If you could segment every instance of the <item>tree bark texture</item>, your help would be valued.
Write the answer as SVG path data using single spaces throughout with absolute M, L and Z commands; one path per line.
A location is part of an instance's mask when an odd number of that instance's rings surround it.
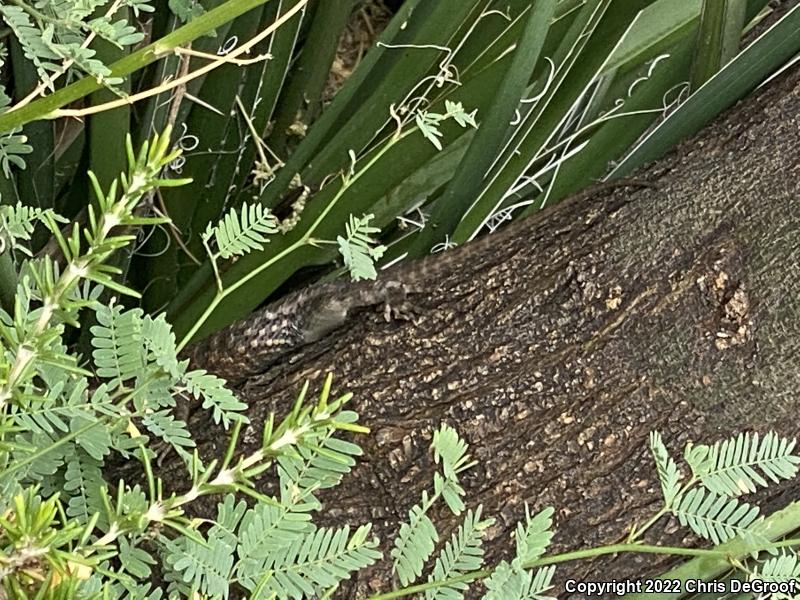
M 429 450 L 433 430 L 446 421 L 466 439 L 478 464 L 463 479 L 469 507 L 484 504 L 484 514 L 498 518 L 487 539 L 489 565 L 511 552 L 510 535 L 528 503 L 534 512 L 551 505 L 556 508 L 553 553 L 615 542 L 660 507 L 659 485 L 647 442 L 650 431 L 659 430 L 676 457 L 689 439 L 708 444 L 735 432 L 775 430 L 791 437 L 800 433 L 800 198 L 800 70 L 796 67 L 746 99 L 670 155 L 636 174 L 658 188 L 606 190 L 589 199 L 565 201 L 497 235 L 483 253 L 449 251 L 441 260 L 451 261 L 450 273 L 429 282 L 430 293 L 411 298 L 420 311 L 416 322 L 385 322 L 377 310 L 358 313 L 351 326 L 294 355 L 282 365 L 245 382 L 237 391 L 250 405 L 251 428 L 245 438 L 245 450 L 257 444 L 262 420 L 272 409 L 281 415 L 307 378 L 318 384 L 332 370 L 336 389 L 355 393 L 351 406 L 373 432 L 356 439 L 366 452 L 362 460 L 341 486 L 323 494 L 325 523 L 374 521 L 385 551 L 410 507 L 431 484 L 434 466 Z M 670 564 L 670 558 L 629 554 L 559 566 L 560 578 L 607 580 L 656 573 Z M 665 519 L 646 536 L 650 543 L 695 544 L 688 531 Z M 345 592 L 352 596 L 388 589 L 392 577 L 386 570 L 371 570 Z M 203 423 L 195 424 L 206 454 L 220 454 L 223 437 Z M 798 495 L 792 484 L 759 498 L 766 510 L 779 508 Z M 442 512 L 432 515 L 445 539 L 455 523 Z

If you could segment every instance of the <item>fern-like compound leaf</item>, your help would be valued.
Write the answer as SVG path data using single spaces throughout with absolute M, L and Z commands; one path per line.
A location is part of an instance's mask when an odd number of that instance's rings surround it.
M 440 552 L 435 562 L 434 569 L 428 579 L 429 582 L 441 582 L 472 571 L 477 571 L 482 567 L 484 551 L 482 545 L 482 537 L 486 529 L 494 523 L 494 519 L 481 520 L 482 507 L 479 506 L 475 511 L 468 510 L 460 527 L 452 535 Z M 427 591 L 425 595 L 426 600 L 460 600 L 469 585 L 465 582 L 451 582 Z
M 447 478 L 438 473 L 434 473 L 434 489 L 436 494 L 441 496 L 448 508 L 454 515 L 459 516 L 466 508 L 463 498 L 466 494 L 466 492 L 456 479 Z
M 333 437 L 333 430 L 328 430 L 323 437 L 309 436 L 303 439 L 296 448 L 296 453 L 288 453 L 280 455 L 277 459 L 281 470 L 293 483 L 299 495 L 306 497 L 310 495 L 310 490 L 324 489 L 333 487 L 339 484 L 344 476 L 356 465 L 355 457 L 362 455 L 361 448 L 355 444 Z
M 494 571 L 490 577 L 483 582 L 488 591 L 482 598 L 486 600 L 555 600 L 545 594 L 552 586 L 552 580 L 555 570 L 555 565 L 541 568 L 534 572 L 522 569 L 511 565 L 503 560 Z
M 226 544 L 224 538 L 216 537 L 213 527 L 203 545 L 186 537 L 179 539 L 179 543 L 165 544 L 171 553 L 165 558 L 169 566 L 180 574 L 182 582 L 188 586 L 193 593 L 205 594 L 217 597 L 227 598 L 229 591 L 229 579 L 234 560 L 232 547 Z
M 346 267 L 355 281 L 366 279 L 375 279 L 377 275 L 375 267 L 375 261 L 379 260 L 384 254 L 386 247 L 377 243 L 372 235 L 380 232 L 379 228 L 369 225 L 374 215 L 368 214 L 359 219 L 350 215 L 346 228 L 346 237 L 337 236 L 337 242 Z
M 669 454 L 664 444 L 660 433 L 653 431 L 650 435 L 650 448 L 654 458 L 665 504 L 667 507 L 671 507 L 680 489 L 680 481 L 682 477 L 676 463 Z
M 240 256 L 254 250 L 263 250 L 263 244 L 269 242 L 265 236 L 278 232 L 277 220 L 271 212 L 261 204 L 255 204 L 249 205 L 245 203 L 238 209 L 234 208 L 230 210 L 216 226 L 209 226 L 203 236 L 206 242 L 214 236 L 219 256 L 225 259 L 235 256 Z
M 103 463 L 79 450 L 69 454 L 65 475 L 64 491 L 68 497 L 66 512 L 69 517 L 76 518 L 82 524 L 87 523 L 94 513 L 104 511 L 102 496 L 102 486 L 105 485 L 101 468 Z
M 434 459 L 437 464 L 441 462 L 443 469 L 443 475 L 438 473 L 434 474 L 434 485 L 436 493 L 441 495 L 448 507 L 454 515 L 459 515 L 465 508 L 462 498 L 466 493 L 458 482 L 458 474 L 473 465 L 467 453 L 468 445 L 461 439 L 453 428 L 443 424 L 439 430 L 435 431 L 432 446 L 434 453 Z
M 72 417 L 70 421 L 70 432 L 74 435 L 79 446 L 84 450 L 93 458 L 99 461 L 103 460 L 105 456 L 110 453 L 112 442 L 109 430 L 102 422 L 88 412 L 83 412 Z
M 534 600 L 554 600 L 556 599 L 543 593 L 552 588 L 552 580 L 555 570 L 555 565 L 551 565 L 537 570 L 534 575 L 532 583 L 526 591 L 525 589 L 526 594 Z
M 203 370 L 195 370 L 184 373 L 183 382 L 189 392 L 196 397 L 202 398 L 202 408 L 212 411 L 212 417 L 215 423 L 222 423 L 227 430 L 234 421 L 248 422 L 247 417 L 241 412 L 247 409 L 247 404 L 240 402 L 230 390 L 226 388 L 223 380 Z
M 246 510 L 246 503 L 241 499 L 238 503 L 232 494 L 227 494 L 222 503 L 218 504 L 217 515 L 214 526 L 209 529 L 207 540 L 202 544 L 188 537 L 182 538 L 176 543 L 165 542 L 169 552 L 165 560 L 181 577 L 182 582 L 189 585 L 192 592 L 218 597 L 227 598 L 229 593 L 229 583 L 233 569 L 236 540 L 235 531 Z
M 109 384 L 112 388 L 117 387 L 141 374 L 144 369 L 146 362 L 142 333 L 143 311 L 137 308 L 125 311 L 120 305 L 100 306 L 96 312 L 98 324 L 91 327 L 93 352 L 92 353 L 97 375 L 102 378 L 109 380 Z
M 701 446 L 687 455 L 693 470 L 707 489 L 717 494 L 732 497 L 754 492 L 760 487 L 767 487 L 768 479 L 776 483 L 782 480 L 791 479 L 797 474 L 800 456 L 794 455 L 795 441 L 783 438 L 774 432 L 770 432 L 760 438 L 758 433 L 743 433 L 710 446 Z
M 17 250 L 30 257 L 31 253 L 25 245 L 19 242 L 29 242 L 36 223 L 45 219 L 45 214 L 49 214 L 54 217 L 54 213 L 49 210 L 43 210 L 37 207 L 27 206 L 18 201 L 17 205 L 8 205 L 0 206 L 0 246 L 0 251 L 5 251 L 6 247 Z M 6 152 L 13 152 L 10 147 L 6 146 L 9 136 L 1 136 L 0 141 L 0 164 L 5 160 L 13 161 L 10 156 L 6 156 Z
M 796 553 L 781 553 L 780 555 L 769 558 L 762 565 L 754 567 L 751 579 L 756 579 L 774 582 L 786 582 L 793 579 L 800 579 L 800 562 Z
M 147 352 L 147 361 L 155 363 L 174 379 L 179 379 L 183 374 L 185 366 L 178 362 L 176 343 L 174 334 L 164 315 L 162 314 L 155 319 L 148 315 L 143 318 L 141 324 L 141 337 Z
M 551 507 L 547 507 L 531 518 L 527 504 L 525 525 L 518 523 L 515 533 L 516 551 L 516 560 L 520 563 L 526 563 L 536 560 L 543 555 L 553 536 L 552 528 L 552 516 L 555 510 Z
M 15 129 L 0 136 L 0 168 L 6 178 L 12 177 L 11 167 L 12 165 L 23 171 L 26 167 L 26 163 L 22 156 L 29 154 L 33 151 L 33 147 L 26 143 L 28 137 L 19 133 L 20 129 Z
M 182 450 L 195 447 L 195 443 L 186 427 L 186 423 L 181 420 L 176 420 L 169 410 L 159 410 L 161 411 L 150 412 L 144 415 L 142 422 L 143 426 L 151 433 L 155 436 L 163 440 L 180 453 Z
M 151 574 L 151 565 L 155 565 L 156 561 L 147 551 L 132 544 L 126 536 L 122 536 L 118 539 L 119 561 L 123 569 L 128 573 L 140 580 L 146 580 L 150 578 Z
M 475 117 L 477 110 L 467 113 L 464 108 L 461 102 L 455 102 L 451 100 L 445 100 L 445 107 L 446 111 L 460 126 L 465 128 L 469 126 L 474 128 L 478 127 Z
M 423 566 L 432 554 L 439 539 L 438 533 L 434 525 L 426 513 L 429 503 L 427 493 L 423 492 L 422 502 L 412 507 L 409 512 L 408 521 L 402 524 L 393 548 L 390 554 L 393 559 L 393 571 L 397 573 L 402 585 L 408 585 L 421 575 Z
M 75 447 L 70 444 L 57 445 L 60 437 L 52 437 L 42 433 L 36 433 L 27 435 L 16 435 L 13 444 L 9 443 L 9 447 L 12 451 L 12 458 L 15 462 L 26 461 L 25 466 L 20 472 L 30 480 L 46 480 L 58 472 L 65 462 L 69 454 Z M 0 504 L 8 499 L 4 497 Z M 42 448 L 50 451 L 41 452 Z M 33 454 L 35 459 L 30 460 Z
M 745 503 L 740 503 L 736 500 L 710 492 L 706 492 L 701 486 L 690 490 L 678 498 L 672 512 L 683 526 L 688 526 L 698 535 L 717 544 L 727 541 L 736 536 L 740 536 L 749 539 L 753 538 L 751 529 L 759 515 L 759 508 Z
M 108 18 L 104 16 L 88 21 L 86 24 L 87 29 L 121 49 L 125 46 L 136 44 L 144 38 L 144 33 L 137 30 L 135 26 L 129 24 L 125 21 L 121 19 L 113 22 Z
M 319 506 L 296 502 L 294 498 L 285 493 L 281 505 L 259 504 L 245 512 L 241 522 L 237 549 L 238 561 L 235 568 L 236 575 L 244 587 L 251 592 L 255 590 L 265 571 L 265 564 L 271 553 L 287 548 L 301 537 L 311 534 L 315 529 L 310 512 Z
M 469 459 L 469 455 L 467 454 L 468 444 L 459 437 L 455 429 L 445 424 L 443 424 L 438 430 L 434 432 L 432 447 L 434 451 L 434 459 L 437 464 L 441 461 L 445 477 L 457 480 L 457 474 L 461 471 L 465 469 Z
M 439 126 L 440 121 L 444 119 L 443 115 L 421 111 L 415 115 L 415 120 L 416 124 L 424 138 L 428 140 L 437 150 L 441 151 L 443 146 L 439 138 L 443 136 Z
M 19 6 L 15 6 L 5 3 L 0 6 L 0 12 L 22 47 L 25 57 L 35 65 L 40 79 L 45 82 L 50 82 L 50 74 L 58 70 L 58 62 L 61 57 L 51 46 L 47 44 L 45 32 L 36 27 L 25 10 Z
M 203 5 L 197 0 L 169 0 L 168 5 L 171 11 L 184 23 L 188 22 L 204 13 Z
M 373 563 L 382 556 L 376 549 L 378 545 L 377 539 L 370 536 L 370 525 L 357 528 L 351 538 L 349 526 L 336 529 L 320 529 L 314 532 L 300 537 L 283 550 L 271 553 L 266 565 L 267 571 L 258 583 L 259 597 L 268 597 L 272 594 L 281 599 L 288 598 L 294 599 L 320 597 L 324 591 L 336 586 L 343 580 L 349 578 L 352 573 Z

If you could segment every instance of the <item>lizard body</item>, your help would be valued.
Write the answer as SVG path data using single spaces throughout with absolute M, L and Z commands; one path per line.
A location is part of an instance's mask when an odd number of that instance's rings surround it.
M 193 366 L 201 367 L 233 384 L 238 383 L 253 375 L 263 372 L 293 351 L 322 338 L 344 325 L 355 309 L 384 305 L 386 318 L 401 315 L 407 294 L 411 293 L 412 285 L 384 278 L 374 281 L 350 282 L 340 280 L 314 285 L 290 294 L 256 311 L 247 319 L 234 323 L 186 349 L 182 357 L 189 358 Z
M 409 307 L 406 301 L 409 294 L 425 292 L 424 285 L 436 280 L 452 270 L 454 264 L 462 264 L 508 235 L 514 235 L 518 228 L 526 226 L 529 218 L 511 223 L 498 235 L 487 235 L 464 246 L 439 254 L 430 255 L 420 260 L 389 268 L 373 281 L 352 282 L 341 280 L 317 284 L 290 294 L 256 311 L 247 319 L 234 323 L 186 349 L 181 356 L 189 358 L 194 367 L 204 369 L 227 380 L 231 384 L 237 384 L 256 374 L 262 373 L 294 351 L 322 338 L 345 325 L 355 310 L 383 305 L 385 317 L 403 317 Z M 600 183 L 572 196 L 571 201 L 582 200 L 605 189 L 623 187 L 655 187 L 648 182 L 637 180 L 620 180 Z

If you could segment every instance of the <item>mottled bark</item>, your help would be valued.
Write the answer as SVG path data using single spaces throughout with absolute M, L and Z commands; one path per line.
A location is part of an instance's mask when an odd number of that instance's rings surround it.
M 555 552 L 617 541 L 634 521 L 643 521 L 659 504 L 658 483 L 646 441 L 651 430 L 660 430 L 675 453 L 689 440 L 712 442 L 731 432 L 775 429 L 786 435 L 797 436 L 800 396 L 800 69 L 795 69 L 747 99 L 667 157 L 637 175 L 658 185 L 658 189 L 606 191 L 589 200 L 564 202 L 497 236 L 486 252 L 453 258 L 450 274 L 429 282 L 430 293 L 412 296 L 420 312 L 417 322 L 385 322 L 377 310 L 358 314 L 351 327 L 300 352 L 280 366 L 239 386 L 256 427 L 245 438 L 251 449 L 265 413 L 288 405 L 305 379 L 320 383 L 326 371 L 334 371 L 336 389 L 355 393 L 352 405 L 373 433 L 356 438 L 366 455 L 342 486 L 324 495 L 328 522 L 374 522 L 385 543 L 431 481 L 433 466 L 428 450 L 432 432 L 442 421 L 453 425 L 468 442 L 478 465 L 463 479 L 470 507 L 483 502 L 486 514 L 499 518 L 488 536 L 489 560 L 495 561 L 510 549 L 509 535 L 528 503 L 533 510 L 556 507 Z M 659 570 L 669 559 L 627 556 L 561 566 L 562 574 L 601 580 Z M 650 542 L 680 543 L 686 532 L 667 522 L 647 535 Z M 366 573 L 357 585 L 362 592 L 390 584 L 386 572 Z M 760 497 L 775 509 L 797 490 L 790 486 L 783 497 Z M 204 426 L 207 453 L 216 452 L 214 436 Z

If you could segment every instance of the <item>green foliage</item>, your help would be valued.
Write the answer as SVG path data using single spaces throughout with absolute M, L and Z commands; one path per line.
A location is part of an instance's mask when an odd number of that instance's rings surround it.
M 353 5 L 346 2 L 325 5 L 323 10 L 305 10 L 305 2 L 276 4 L 255 0 L 151 2 L 147 0 L 15 0 L 0 7 L 20 57 L 0 64 L 18 90 L 0 91 L 0 165 L 5 171 L 4 199 L 42 208 L 70 207 L 64 216 L 73 220 L 86 203 L 78 191 L 88 180 L 78 165 L 88 163 L 105 185 L 120 168 L 116 151 L 102 152 L 109 124 L 139 141 L 170 124 L 178 131 L 187 154 L 169 168 L 195 180 L 183 189 L 163 189 L 155 208 L 173 218 L 174 228 L 145 233 L 146 242 L 124 259 L 122 284 L 142 294 L 145 313 L 156 314 L 165 307 L 181 341 L 200 319 L 199 335 L 217 329 L 270 296 L 288 277 L 301 277 L 304 267 L 337 261 L 336 248 L 319 240 L 352 241 L 339 247 L 352 276 L 371 277 L 378 262 L 422 255 L 440 244 L 461 243 L 522 212 L 534 211 L 604 176 L 669 107 L 664 95 L 702 68 L 703 77 L 713 76 L 738 47 L 743 25 L 753 26 L 767 0 L 739 2 L 721 18 L 706 18 L 699 1 L 645 0 L 572 4 L 514 0 L 492 11 L 476 0 L 416 10 L 419 0 L 407 0 L 347 81 L 335 90 L 325 82 Z M 732 79 L 762 80 L 800 48 L 792 31 L 796 10 L 771 39 L 779 51 L 771 55 L 761 42 L 757 55 L 738 68 L 737 57 L 726 67 Z M 739 85 L 734 93 L 724 88 L 698 110 L 708 119 L 750 89 Z M 132 85 L 137 91 L 133 110 L 118 104 L 98 114 L 97 103 L 128 95 Z M 59 138 L 49 123 L 67 115 L 76 129 Z M 21 170 L 35 136 L 37 169 Z M 286 236 L 265 244 L 277 223 L 269 214 L 280 216 Z M 187 74 L 185 93 L 174 94 L 164 85 Z M 244 44 L 252 40 L 250 61 L 243 65 L 227 60 L 244 58 Z M 211 58 L 187 57 L 186 43 Z M 204 257 L 203 241 L 218 245 L 211 257 Z M 673 145 L 652 141 L 647 152 Z M 151 44 L 133 52 L 145 35 Z M 203 236 L 221 220 L 217 235 Z M 113 93 L 88 96 L 104 86 Z M 215 300 L 220 288 L 227 290 L 224 301 Z M 264 31 L 284 15 L 282 26 Z M 393 225 L 397 222 L 416 225 L 404 230 Z M 358 215 L 375 215 L 368 225 Z
M 203 7 L 198 0 L 169 0 L 168 4 L 171 11 L 184 23 L 189 21 L 198 16 L 202 15 L 204 11 Z
M 750 528 L 755 522 L 759 512 L 758 507 L 748 505 L 726 497 L 717 495 L 712 492 L 707 492 L 701 488 L 694 488 L 679 497 L 677 505 L 671 509 L 682 525 L 687 525 L 700 536 L 717 544 L 731 539 L 735 536 L 743 537 L 747 535 Z
M 377 539 L 369 537 L 370 525 L 358 527 L 351 537 L 349 525 L 336 529 L 322 529 L 300 536 L 285 548 L 271 553 L 264 572 L 253 591 L 253 598 L 265 598 L 276 597 L 297 599 L 318 597 L 328 590 L 334 588 L 351 573 L 374 563 L 382 555 L 377 550 Z
M 434 474 L 434 486 L 436 494 L 441 496 L 452 513 L 458 516 L 464 509 L 462 498 L 465 492 L 458 484 L 458 475 L 476 464 L 475 462 L 471 462 L 467 453 L 467 444 L 458 437 L 456 430 L 444 425 L 435 432 L 432 447 L 434 451 L 434 459 L 437 464 L 442 463 L 442 473 Z
M 516 563 L 529 563 L 537 560 L 542 556 L 549 545 L 553 535 L 551 530 L 554 511 L 553 507 L 547 507 L 532 517 L 529 512 L 529 508 L 526 503 L 526 510 L 525 525 L 519 523 L 515 532 L 516 552 Z
M 192 592 L 219 597 L 228 597 L 229 585 L 228 585 L 234 562 L 234 554 L 237 540 L 235 531 L 247 508 L 243 500 L 238 501 L 229 493 L 218 506 L 218 513 L 213 525 L 202 540 L 183 538 L 175 542 L 164 540 L 168 551 L 165 557 L 165 561 L 179 577 L 179 588 L 184 586 L 184 594 L 189 597 Z
M 269 241 L 263 236 L 277 233 L 277 221 L 270 211 L 259 204 L 249 205 L 245 202 L 240 209 L 231 209 L 217 226 L 209 225 L 203 237 L 205 244 L 213 237 L 217 247 L 217 255 L 224 259 L 234 256 L 241 256 L 253 250 L 263 250 L 263 244 Z
M 32 257 L 31 253 L 23 242 L 29 242 L 37 222 L 45 222 L 49 219 L 64 223 L 66 220 L 57 216 L 51 211 L 25 205 L 20 202 L 13 206 L 8 205 L 0 206 L 0 238 L 2 242 L 0 246 L 4 252 L 7 249 L 20 252 L 27 256 Z
M 743 433 L 731 439 L 722 441 L 710 446 L 699 445 L 688 448 L 685 457 L 695 477 L 699 477 L 705 487 L 711 491 L 721 495 L 734 496 L 755 492 L 758 487 L 767 487 L 767 478 L 775 483 L 792 478 L 797 474 L 799 458 L 792 454 L 795 445 L 795 441 L 782 438 L 773 432 L 769 432 L 761 438 L 757 434 Z
M 440 139 L 443 135 L 440 127 L 443 121 L 452 118 L 462 127 L 470 126 L 477 129 L 477 124 L 475 120 L 475 111 L 470 113 L 466 113 L 461 103 L 456 103 L 446 99 L 445 104 L 446 114 L 441 114 L 425 111 L 421 111 L 416 114 L 415 119 L 416 124 L 424 138 L 430 142 L 436 149 L 441 151 L 443 147 Z
M 253 591 L 260 580 L 272 552 L 285 549 L 303 536 L 307 536 L 315 531 L 311 513 L 319 508 L 318 502 L 306 502 L 301 495 L 293 493 L 291 480 L 283 479 L 281 489 L 281 503 L 276 505 L 265 503 L 258 504 L 244 514 L 238 531 L 238 543 L 236 551 L 238 560 L 233 573 L 246 589 Z
M 650 433 L 650 448 L 654 458 L 656 465 L 664 499 L 667 506 L 672 506 L 674 501 L 680 490 L 680 485 L 681 475 L 678 469 L 677 464 L 669 455 L 661 436 L 658 432 L 654 431 Z
M 246 404 L 241 402 L 225 387 L 224 382 L 217 377 L 207 373 L 203 370 L 193 370 L 184 375 L 182 382 L 186 389 L 192 396 L 202 399 L 202 409 L 211 409 L 214 422 L 218 423 L 222 422 L 226 429 L 234 422 L 247 422 L 246 417 L 240 413 L 247 408 Z
M 356 529 L 316 530 L 310 514 L 321 506 L 312 496 L 316 490 L 338 484 L 360 453 L 358 446 L 334 437 L 338 428 L 359 431 L 354 413 L 340 410 L 347 397 L 329 400 L 330 379 L 317 403 L 306 407 L 304 390 L 291 414 L 276 428 L 270 420 L 263 431 L 263 448 L 231 463 L 246 408 L 217 377 L 200 370 L 188 370 L 187 361 L 179 360 L 175 337 L 162 314 L 154 319 L 139 308 L 124 309 L 115 297 L 107 304 L 97 300 L 102 287 L 124 294 L 132 291 L 110 280 L 119 271 L 104 262 L 133 239 L 126 229 L 162 221 L 136 215 L 141 198 L 165 182 L 160 171 L 178 156 L 168 150 L 169 131 L 135 153 L 128 141 L 129 172 L 113 181 L 105 193 L 94 178 L 97 207 L 90 206 L 85 229 L 76 224 L 65 233 L 58 226 L 65 221 L 51 210 L 32 210 L 21 204 L 2 208 L 3 237 L 26 257 L 35 221 L 48 227 L 65 259 L 63 267 L 49 257 L 19 263 L 24 271 L 13 315 L 0 310 L 0 336 L 4 350 L 0 368 L 0 486 L 7 491 L 0 502 L 0 587 L 5 595 L 75 598 L 102 592 L 107 597 L 157 597 L 161 593 L 138 583 L 158 569 L 176 593 L 227 597 L 232 578 L 246 589 L 268 592 L 280 581 L 306 591 L 327 588 L 379 557 L 367 526 Z M 215 421 L 234 428 L 227 460 L 204 465 L 190 452 L 195 444 L 184 423 L 171 414 L 177 400 L 188 394 L 198 398 Z M 187 463 L 190 491 L 164 499 L 161 482 L 154 479 L 148 439 L 138 433 L 141 427 L 177 450 Z M 64 322 L 76 323 L 84 310 L 92 311 L 97 324 L 91 327 L 93 373 L 82 368 L 63 340 Z M 232 491 L 249 493 L 262 501 L 250 508 L 230 492 L 219 506 L 217 518 L 210 526 L 183 517 L 183 506 L 201 496 Z M 147 490 L 107 481 L 103 472 L 113 454 L 140 463 L 148 481 Z M 268 499 L 252 489 L 251 478 L 274 466 L 282 482 L 280 498 Z M 28 554 L 45 557 L 31 570 Z M 269 570 L 275 579 L 262 577 Z
M 769 558 L 760 565 L 754 568 L 751 577 L 753 579 L 760 579 L 765 581 L 782 582 L 786 582 L 793 579 L 800 579 L 800 563 L 796 554 L 781 553 L 780 555 Z
M 410 509 L 408 521 L 402 524 L 391 553 L 393 560 L 393 568 L 402 583 L 407 585 L 421 575 L 424 564 L 432 554 L 440 537 L 437 530 L 427 513 L 441 497 L 454 515 L 459 515 L 465 507 L 461 498 L 465 493 L 458 483 L 458 475 L 475 464 L 469 462 L 466 443 L 460 439 L 456 431 L 447 425 L 442 425 L 434 434 L 432 446 L 436 463 L 442 463 L 442 472 L 434 473 L 434 493 L 431 497 L 427 491 L 423 491 L 421 502 Z M 479 513 L 475 520 L 479 520 Z
M 124 382 L 136 378 L 144 369 L 146 362 L 142 336 L 142 322 L 143 312 L 139 309 L 124 311 L 120 305 L 100 306 L 95 314 L 99 324 L 91 328 L 93 349 L 92 354 L 97 375 L 108 380 L 112 388 L 122 386 Z
M 317 491 L 339 485 L 362 452 L 340 432 L 362 432 L 355 414 L 342 408 L 350 397 L 330 398 L 330 379 L 317 399 L 306 402 L 307 386 L 284 421 L 265 423 L 260 446 L 244 457 L 237 451 L 247 409 L 217 376 L 190 367 L 178 354 L 194 335 L 220 327 L 309 266 L 342 260 L 354 279 L 374 278 L 380 261 L 424 254 L 438 243 L 462 243 L 511 216 L 539 209 L 615 169 L 614 176 L 665 150 L 751 89 L 800 49 L 796 31 L 800 10 L 793 9 L 757 43 L 716 72 L 736 52 L 743 23 L 753 23 L 766 0 L 738 3 L 736 15 L 702 21 L 698 2 L 653 1 L 565 3 L 512 0 L 490 11 L 478 0 L 447 4 L 407 0 L 334 98 L 322 98 L 337 42 L 351 10 L 351 3 L 282 3 L 242 0 L 202 3 L 195 0 L 16 0 L 0 4 L 6 35 L 0 39 L 0 79 L 15 89 L 0 89 L 0 260 L 0 287 L 17 292 L 0 313 L 0 596 L 12 598 L 102 598 L 226 597 L 234 591 L 256 598 L 323 597 L 354 572 L 380 559 L 370 526 L 316 528 Z M 459 598 L 474 580 L 483 579 L 488 599 L 546 598 L 558 557 L 545 555 L 552 536 L 552 507 L 525 517 L 515 530 L 515 555 L 492 569 L 483 566 L 482 537 L 492 520 L 469 503 L 459 478 L 471 465 L 466 444 L 450 426 L 435 430 L 431 453 L 440 469 L 400 527 L 390 557 L 403 586 L 429 575 L 419 591 L 429 598 Z M 757 509 L 737 497 L 797 475 L 794 441 L 746 433 L 710 446 L 688 446 L 684 455 L 691 474 L 683 474 L 655 431 L 650 442 L 665 502 L 661 511 L 630 535 L 629 552 L 654 522 L 668 514 L 715 543 L 737 536 L 747 543 L 724 558 L 748 576 L 797 577 L 795 554 L 775 555 L 748 571 L 738 559 L 772 548 Z M 192 401 L 231 433 L 225 456 L 203 465 L 177 405 Z M 187 489 L 166 497 L 157 476 L 154 440 L 171 446 L 186 463 Z M 692 76 L 695 82 L 712 78 L 667 121 L 631 152 L 630 148 L 666 109 L 664 93 Z M 212 494 L 223 498 L 212 521 L 190 520 L 192 502 Z M 141 485 L 108 480 L 111 463 L 141 466 Z M 431 514 L 443 507 L 461 519 L 442 541 Z M 98 134 L 109 131 L 130 134 L 122 154 Z M 264 474 L 278 480 L 275 497 L 255 488 L 254 480 Z M 135 101 L 134 109 L 118 106 L 96 114 L 103 98 Z M 257 35 L 246 65 L 227 60 Z M 169 150 L 171 125 L 186 155 Z M 189 72 L 179 94 L 164 85 Z M 212 58 L 187 57 L 186 43 Z M 287 20 L 268 35 L 260 33 L 284 15 Z M 133 51 L 146 35 L 151 45 Z
M 677 517 L 681 525 L 688 526 L 698 535 L 718 545 L 737 536 L 755 545 L 765 540 L 753 540 L 753 529 L 759 514 L 758 507 L 739 502 L 735 497 L 756 491 L 756 486 L 766 487 L 767 483 L 758 470 L 775 483 L 795 477 L 800 457 L 792 454 L 796 443 L 769 431 L 762 439 L 758 434 L 743 433 L 710 446 L 688 444 L 683 454 L 692 471 L 692 477 L 685 482 L 674 460 L 670 457 L 661 437 L 656 431 L 650 435 L 650 447 L 654 457 L 665 503 L 664 512 L 669 512 Z
M 24 2 L 0 7 L 0 12 L 23 48 L 25 55 L 36 67 L 39 78 L 53 90 L 54 86 L 53 75 L 62 72 L 61 62 L 70 61 L 72 68 L 113 85 L 121 83 L 121 78 L 110 77 L 111 70 L 95 57 L 96 51 L 86 46 L 88 36 L 97 36 L 119 47 L 135 44 L 144 39 L 144 34 L 124 19 L 114 19 L 114 13 L 119 7 L 112 8 L 113 3 L 108 0 L 94 0 L 86 2 L 73 2 L 61 0 L 48 0 L 35 3 L 35 7 Z M 104 8 L 108 11 L 100 16 L 89 18 L 97 11 Z M 139 0 L 135 3 L 139 11 L 147 5 Z
M 390 553 L 393 559 L 393 568 L 403 585 L 407 585 L 421 575 L 424 564 L 432 554 L 439 539 L 438 533 L 433 523 L 426 513 L 432 504 L 427 492 L 423 492 L 421 503 L 411 507 L 408 516 L 408 520 L 401 525 L 399 533 L 395 540 L 394 547 Z
M 19 130 L 12 130 L 12 132 L 4 134 L 0 136 L 0 168 L 7 179 L 12 177 L 12 165 L 20 169 L 26 169 L 26 164 L 22 156 L 31 153 L 33 149 L 27 142 L 27 137 L 16 133 Z
M 352 278 L 356 281 L 364 279 L 375 279 L 377 275 L 374 263 L 381 258 L 386 249 L 384 245 L 377 245 L 372 235 L 380 232 L 381 229 L 368 225 L 374 219 L 374 215 L 370 214 L 358 219 L 351 215 L 346 226 L 346 237 L 337 236 L 337 242 L 346 267 L 350 272 Z
M 75 448 L 74 458 L 67 463 L 64 473 L 64 490 L 69 497 L 66 509 L 67 516 L 73 518 L 78 522 L 84 524 L 89 522 L 94 514 L 103 512 L 103 506 L 101 489 L 105 484 L 101 468 L 103 463 L 102 458 L 96 459 L 89 455 L 87 451 Z
M 504 561 L 496 570 L 492 577 L 486 581 L 487 594 L 483 597 L 487 600 L 550 600 L 554 598 L 544 593 L 551 588 L 551 583 L 555 570 L 555 566 L 544 567 L 534 572 L 516 569 Z
M 548 597 L 543 594 L 551 587 L 551 581 L 555 571 L 555 565 L 541 568 L 535 571 L 525 568 L 525 565 L 533 563 L 543 555 L 553 535 L 551 530 L 553 509 L 549 507 L 532 517 L 526 504 L 526 513 L 525 524 L 519 523 L 515 531 L 516 555 L 512 562 L 502 561 L 484 583 L 488 591 L 485 600 L 511 599 L 516 600 L 543 600 Z
M 355 458 L 362 455 L 360 447 L 355 444 L 333 437 L 332 432 L 325 432 L 323 436 L 309 436 L 303 448 L 298 448 L 296 453 L 283 455 L 278 459 L 279 473 L 284 480 L 291 481 L 295 487 L 293 493 L 307 502 L 315 501 L 313 494 L 317 490 L 338 486 L 342 479 L 356 464 Z M 341 411 L 336 419 L 343 424 L 356 424 L 357 416 L 353 411 Z
M 444 546 L 436 559 L 433 570 L 428 579 L 429 582 L 441 582 L 454 577 L 480 569 L 483 563 L 482 536 L 485 530 L 494 523 L 494 519 L 481 520 L 481 506 L 476 511 L 468 510 L 461 524 Z M 462 593 L 468 589 L 468 584 L 461 581 L 442 585 L 427 591 L 425 596 L 426 600 L 446 600 L 462 598 Z

